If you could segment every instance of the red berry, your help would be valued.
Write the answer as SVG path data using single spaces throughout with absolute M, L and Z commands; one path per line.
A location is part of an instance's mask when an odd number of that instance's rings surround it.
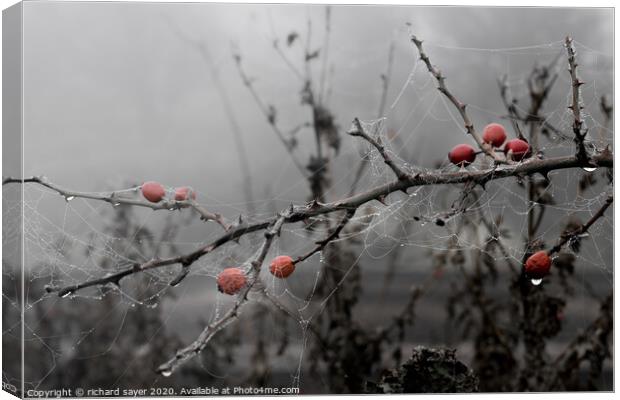
M 451 162 L 456 165 L 462 166 L 466 166 L 470 164 L 474 161 L 476 157 L 476 153 L 473 147 L 469 145 L 465 144 L 460 144 L 456 146 L 449 152 L 448 157 Z
M 504 152 L 507 153 L 511 152 L 511 158 L 516 161 L 520 161 L 524 158 L 527 157 L 530 149 L 529 144 L 523 140 L 519 139 L 512 139 L 506 143 L 504 148 Z
M 217 279 L 218 290 L 223 293 L 230 295 L 233 295 L 237 293 L 246 285 L 247 281 L 246 275 L 241 269 L 234 267 L 224 269 L 218 276 Z
M 552 263 L 551 259 L 546 251 L 542 250 L 535 253 L 530 256 L 527 260 L 525 264 L 525 271 L 528 277 L 532 279 L 541 279 L 548 274 Z
M 150 181 L 144 183 L 141 188 L 144 197 L 151 202 L 156 203 L 160 201 L 164 198 L 165 194 L 165 190 L 163 186 L 157 182 Z
M 279 256 L 273 259 L 270 266 L 270 271 L 275 277 L 283 279 L 289 277 L 293 273 L 295 269 L 295 265 L 292 258 L 288 256 L 284 255 L 283 256 Z
M 196 193 L 192 188 L 188 187 L 181 187 L 175 189 L 175 200 L 179 201 L 183 201 L 188 200 L 188 195 L 189 193 L 189 197 L 193 200 L 196 200 Z
M 502 125 L 495 123 L 491 123 L 484 128 L 483 135 L 483 141 L 490 144 L 495 147 L 500 147 L 505 141 L 507 136 L 504 128 Z

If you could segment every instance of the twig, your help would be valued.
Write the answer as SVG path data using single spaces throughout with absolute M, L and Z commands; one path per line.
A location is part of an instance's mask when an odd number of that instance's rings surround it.
M 251 81 L 243 70 L 241 60 L 240 54 L 234 52 L 233 56 L 243 83 L 247 87 L 255 101 L 266 118 L 269 124 L 274 132 L 286 149 L 295 165 L 304 178 L 309 178 L 304 168 L 293 152 L 293 148 L 291 144 L 284 136 L 284 135 L 277 125 L 276 120 L 275 111 L 267 106 L 265 104 L 260 97 L 254 87 Z
M 596 352 L 600 352 L 608 355 L 609 349 L 607 344 L 608 338 L 613 329 L 614 316 L 613 313 L 613 291 L 601 301 L 598 317 L 589 324 L 586 329 L 574 338 L 570 343 L 556 358 L 554 362 L 554 376 L 549 386 L 549 390 L 556 390 L 556 384 L 562 379 L 564 374 L 570 377 L 575 376 L 575 371 L 580 371 L 580 364 L 586 360 L 592 362 Z M 587 343 L 591 347 L 584 350 L 579 347 Z M 563 361 L 563 365 L 559 364 Z M 591 364 L 591 368 L 595 367 Z
M 381 142 L 380 136 L 378 139 L 371 138 L 364 130 L 358 118 L 353 119 L 353 125 L 351 129 L 348 133 L 348 135 L 361 137 L 375 147 L 381 156 L 384 160 L 385 164 L 387 164 L 394 173 L 399 180 L 403 180 L 407 179 L 408 174 L 401 169 L 392 159 Z
M 295 66 L 290 60 L 283 52 L 279 45 L 278 39 L 274 39 L 273 42 L 273 46 L 276 51 L 278 54 L 289 68 L 299 79 L 303 81 L 304 79 L 302 74 Z
M 183 33 L 177 26 L 170 22 L 171 28 L 176 32 L 180 39 L 184 41 L 196 49 L 206 63 L 213 82 L 222 102 L 223 107 L 233 134 L 233 137 L 238 154 L 244 183 L 243 188 L 246 200 L 248 204 L 248 213 L 254 214 L 254 205 L 252 185 L 252 181 L 248 159 L 247 151 L 242 137 L 243 135 L 229 98 L 228 93 L 221 81 L 217 67 L 216 67 L 205 43 L 199 40 L 194 40 Z
M 609 195 L 605 202 L 597 212 L 584 224 L 580 227 L 571 232 L 566 233 L 562 235 L 561 240 L 552 248 L 548 252 L 549 256 L 553 254 L 560 251 L 563 246 L 569 241 L 587 232 L 590 227 L 600 218 L 603 216 L 607 208 L 609 208 L 613 202 L 613 195 Z
M 412 174 L 407 175 L 406 179 L 393 181 L 373 188 L 365 192 L 329 203 L 323 203 L 313 202 L 304 206 L 295 206 L 289 216 L 285 219 L 284 223 L 295 223 L 314 217 L 338 211 L 356 209 L 367 202 L 385 197 L 391 193 L 405 190 L 410 187 L 462 183 L 468 182 L 482 184 L 495 180 L 510 177 L 528 175 L 572 168 L 583 168 L 584 166 L 613 167 L 613 156 L 609 151 L 594 156 L 588 161 L 579 160 L 576 156 L 571 156 L 543 159 L 529 159 L 523 163 L 513 164 L 476 171 L 471 171 L 440 173 L 433 172 Z M 64 288 L 51 288 L 50 291 L 58 291 L 61 296 L 87 287 L 112 283 L 118 283 L 123 277 L 156 268 L 178 264 L 188 267 L 200 258 L 227 243 L 238 239 L 246 234 L 262 230 L 274 223 L 275 219 L 271 218 L 248 225 L 243 224 L 229 229 L 226 233 L 214 241 L 188 254 L 162 259 L 153 259 L 141 264 L 137 263 L 131 267 L 117 272 L 108 276 Z M 34 182 L 32 177 L 24 181 L 8 177 L 3 183 L 17 182 L 21 183 Z
M 296 264 L 304 261 L 314 254 L 323 250 L 329 243 L 338 238 L 340 233 L 354 215 L 357 209 L 348 210 L 343 218 L 340 222 L 326 238 L 322 240 L 316 242 L 316 246 L 311 250 L 305 254 L 296 258 L 292 263 Z
M 599 136 L 600 144 L 604 146 L 605 140 L 605 132 L 609 127 L 613 113 L 613 105 L 609 104 L 608 100 L 606 95 L 601 96 L 600 105 L 601 112 L 602 112 L 604 117 L 604 121 L 599 130 Z
M 148 208 L 155 210 L 179 210 L 185 208 L 191 208 L 198 212 L 202 220 L 211 220 L 216 222 L 226 230 L 231 227 L 220 214 L 210 212 L 202 206 L 191 199 L 182 201 L 170 200 L 164 200 L 156 203 L 119 196 L 115 191 L 108 194 L 97 194 L 75 191 L 63 188 L 50 182 L 45 177 L 37 177 L 35 176 L 23 179 L 8 177 L 3 179 L 3 185 L 11 183 L 35 183 L 51 189 L 67 199 L 67 201 L 74 198 L 81 198 L 107 202 L 114 206 L 127 205 Z
M 327 67 L 329 51 L 329 42 L 331 31 L 331 6 L 327 5 L 325 8 L 325 34 L 323 46 L 322 51 L 322 63 L 320 79 L 319 94 L 319 104 L 323 104 L 325 84 L 327 72 Z
M 508 118 L 513 126 L 514 129 L 517 136 L 521 137 L 523 136 L 520 129 L 517 122 L 523 119 L 519 114 L 519 112 L 515 104 L 515 98 L 509 99 L 509 87 L 507 82 L 508 78 L 508 75 L 503 75 L 502 79 L 498 79 L 498 84 L 500 92 L 500 96 L 506 109 L 508 112 Z
M 383 117 L 391 75 L 395 44 L 393 39 L 388 52 L 388 60 L 386 72 L 381 75 L 382 87 L 382 91 L 381 100 L 379 105 L 378 118 Z M 355 175 L 349 191 L 349 195 L 352 195 L 356 192 L 357 186 L 368 164 L 368 160 L 364 158 L 359 160 Z
M 384 74 L 381 74 L 382 88 L 382 92 L 378 110 L 378 118 L 382 118 L 385 111 L 385 107 L 387 99 L 387 95 L 392 72 L 392 68 L 394 56 L 395 42 L 392 38 L 388 52 L 388 61 L 386 71 Z
M 157 368 L 157 372 L 165 376 L 169 376 L 174 370 L 200 353 L 206 346 L 216 333 L 232 322 L 237 319 L 239 311 L 243 305 L 247 303 L 248 295 L 252 289 L 259 281 L 259 275 L 261 267 L 263 263 L 275 236 L 278 235 L 287 215 L 283 213 L 265 232 L 265 239 L 256 257 L 251 263 L 253 274 L 234 306 L 220 318 L 206 326 L 196 340 L 188 346 L 177 351 L 174 357 L 162 364 Z
M 565 42 L 568 55 L 569 71 L 572 84 L 572 104 L 567 108 L 571 109 L 573 116 L 573 132 L 575 136 L 574 140 L 577 148 L 576 153 L 579 159 L 587 159 L 587 153 L 584 142 L 588 130 L 582 130 L 583 122 L 581 118 L 580 91 L 580 86 L 584 84 L 584 82 L 579 80 L 577 73 L 577 67 L 575 51 L 572 44 L 572 39 L 567 36 Z
M 448 89 L 445 83 L 446 77 L 442 75 L 441 71 L 432 65 L 428 56 L 424 51 L 421 40 L 419 40 L 415 35 L 411 35 L 411 40 L 417 48 L 420 55 L 420 59 L 424 62 L 428 70 L 438 83 L 438 89 L 457 109 L 464 123 L 466 130 L 473 138 L 476 142 L 479 148 L 487 155 L 493 159 L 495 163 L 507 163 L 507 160 L 498 156 L 489 145 L 484 143 L 476 131 L 474 126 L 466 111 L 466 104 L 460 102 Z

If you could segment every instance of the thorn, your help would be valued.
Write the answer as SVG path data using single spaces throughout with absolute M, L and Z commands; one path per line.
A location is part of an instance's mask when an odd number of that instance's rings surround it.
M 315 199 L 314 199 L 308 204 L 308 208 L 310 208 L 312 210 L 316 209 L 320 207 L 320 203 Z

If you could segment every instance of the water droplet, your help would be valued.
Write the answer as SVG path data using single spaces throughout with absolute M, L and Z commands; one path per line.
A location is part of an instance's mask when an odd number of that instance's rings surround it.
M 121 203 L 119 202 L 114 202 L 113 205 L 115 207 L 117 207 L 121 205 Z
M 595 167 L 583 167 L 583 170 L 587 172 L 592 172 L 596 171 L 597 168 Z
M 541 284 L 542 283 L 542 279 L 531 279 L 531 281 L 532 285 L 537 286 Z
M 72 294 L 71 290 L 66 292 L 61 295 L 61 298 L 65 298 L 71 296 Z
M 172 371 L 168 370 L 165 370 L 161 371 L 162 376 L 166 377 L 170 377 L 172 373 Z
M 74 199 L 76 197 L 74 196 L 65 196 L 65 200 L 68 202 Z

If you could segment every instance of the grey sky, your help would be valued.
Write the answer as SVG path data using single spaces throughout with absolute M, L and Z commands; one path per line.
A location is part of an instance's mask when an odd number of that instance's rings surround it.
M 283 192 L 298 176 L 239 78 L 231 57 L 231 42 L 237 45 L 244 58 L 244 64 L 264 100 L 277 106 L 282 126 L 286 128 L 308 119 L 307 111 L 299 106 L 299 83 L 271 48 L 272 28 L 282 43 L 289 31 L 305 32 L 308 16 L 314 20 L 313 48 L 321 46 L 323 34 L 323 6 L 261 5 L 29 2 L 25 6 L 25 93 L 26 173 L 43 173 L 57 182 L 89 190 L 120 184 L 125 179 L 145 180 L 156 179 L 171 186 L 187 183 L 222 200 L 231 201 L 239 196 L 241 180 L 234 143 L 217 93 L 199 53 L 176 35 L 174 29 L 207 43 L 231 98 L 247 144 L 256 189 L 271 181 L 274 191 L 290 198 Z M 404 23 L 411 22 L 416 33 L 427 41 L 428 50 L 449 78 L 451 87 L 465 102 L 501 114 L 495 79 L 501 73 L 526 74 L 538 55 L 532 49 L 511 55 L 505 52 L 484 52 L 442 48 L 432 45 L 494 49 L 558 43 L 568 32 L 584 45 L 601 53 L 593 64 L 582 63 L 585 80 L 594 75 L 600 88 L 609 87 L 613 13 L 608 9 L 508 9 L 486 8 L 339 6 L 333 8 L 330 62 L 335 66 L 330 104 L 344 129 L 352 118 L 375 119 L 380 91 L 379 74 L 385 70 L 389 41 L 393 36 L 397 42 L 394 71 L 388 103 L 393 101 L 404 83 L 415 60 Z M 444 129 L 457 129 L 426 119 L 415 134 L 425 136 L 427 163 L 445 157 L 441 144 L 459 135 Z M 405 120 L 416 98 L 407 90 L 390 116 L 390 125 L 402 131 L 404 138 L 419 122 Z M 357 155 L 355 145 L 348 137 L 344 139 L 343 161 L 347 154 Z M 477 125 L 488 123 L 490 116 L 473 110 Z M 281 180 L 265 179 L 275 167 L 282 171 Z M 538 57 L 549 61 L 551 52 L 541 47 Z M 300 51 L 292 51 L 294 62 L 299 61 Z M 441 115 L 443 107 L 437 103 L 433 111 Z M 407 142 L 414 146 L 420 137 L 411 137 Z M 309 131 L 300 137 L 312 140 Z

